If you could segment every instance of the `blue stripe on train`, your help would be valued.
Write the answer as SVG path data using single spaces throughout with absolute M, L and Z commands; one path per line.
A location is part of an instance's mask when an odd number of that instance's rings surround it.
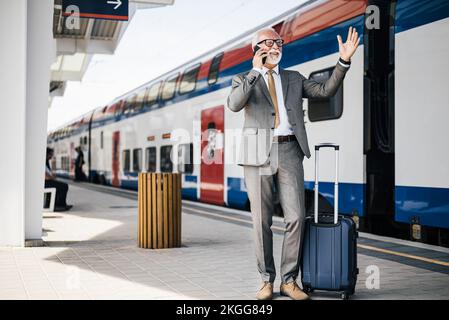
M 364 205 L 363 201 L 365 192 L 365 185 L 357 183 L 339 183 L 339 213 L 346 214 L 353 214 L 354 211 L 356 211 L 358 216 L 363 217 L 364 215 Z M 319 182 L 319 191 L 320 195 L 324 196 L 329 203 L 334 206 L 334 182 Z M 305 189 L 314 191 L 314 181 L 305 181 Z
M 395 191 L 395 220 L 404 223 L 410 223 L 412 217 L 418 217 L 422 225 L 444 228 L 449 228 L 449 188 L 416 187 L 406 186 L 396 186 Z M 364 216 L 364 210 L 363 202 L 365 191 L 365 185 L 354 183 L 340 183 L 339 186 L 340 212 L 344 214 L 351 214 L 353 210 L 357 210 L 359 216 Z M 243 178 L 235 177 L 227 177 L 228 188 L 227 193 L 228 205 L 235 208 L 244 209 L 248 198 Z M 320 194 L 328 200 L 332 206 L 334 203 L 334 184 L 327 182 L 320 182 L 319 188 Z M 184 199 L 198 200 L 196 196 L 197 192 L 196 188 L 191 187 L 187 188 L 183 187 L 182 194 Z M 130 189 L 137 189 L 137 181 L 127 180 L 122 180 L 120 186 Z M 186 175 L 184 179 L 189 182 L 197 183 L 197 177 L 192 175 Z M 314 186 L 314 181 L 305 181 L 305 188 L 312 191 Z M 60 173 L 57 175 L 67 177 Z M 97 173 L 93 169 L 92 173 Z
M 435 227 L 449 228 L 449 188 L 410 187 L 406 186 L 396 186 L 395 191 L 395 220 L 401 222 L 410 223 L 412 217 L 419 217 L 420 224 Z
M 338 34 L 344 34 L 349 25 L 356 27 L 360 34 L 362 44 L 363 42 L 363 34 L 362 30 L 364 23 L 364 16 L 360 15 L 351 19 L 289 44 L 284 47 L 283 56 L 281 63 L 281 67 L 286 68 L 319 58 L 337 52 L 338 47 L 334 37 Z M 397 4 L 396 13 L 395 32 L 398 33 L 449 17 L 449 1 L 445 0 L 436 0 L 425 2 L 421 0 L 399 0 Z M 233 76 L 251 69 L 251 61 L 249 60 L 220 72 L 220 76 L 219 80 L 216 84 L 209 86 L 206 79 L 199 80 L 196 87 L 196 90 L 188 94 L 178 95 L 172 100 L 165 102 L 161 102 L 156 106 L 144 108 L 138 112 L 127 116 L 123 115 L 106 119 L 100 122 L 93 122 L 92 128 L 96 128 L 100 126 L 125 119 L 129 116 L 133 116 L 176 103 L 191 99 L 195 97 L 228 87 L 230 86 Z
M 339 183 L 339 212 L 345 214 L 351 214 L 356 210 L 359 216 L 364 216 L 364 210 L 363 201 L 365 190 L 364 184 L 350 183 Z M 229 177 L 228 180 L 228 192 L 227 197 L 229 206 L 244 209 L 247 202 L 248 198 L 243 178 Z M 334 183 L 321 182 L 319 186 L 320 194 L 326 198 L 332 206 L 334 203 Z M 314 181 L 305 181 L 305 189 L 313 190 L 314 186 Z
M 121 185 L 120 183 L 121 188 L 133 190 L 137 190 L 138 188 L 138 181 L 136 180 L 121 180 Z
M 248 200 L 246 189 L 244 183 L 244 179 L 240 178 L 232 177 L 228 177 L 227 180 L 228 189 L 227 192 L 227 198 L 228 206 L 235 208 L 242 209 L 246 209 L 246 205 Z
M 197 187 L 198 189 L 197 182 L 197 176 L 191 175 L 184 175 L 184 179 L 185 183 L 183 184 L 182 191 L 182 197 L 183 199 L 194 200 L 194 201 L 198 200 L 197 197 Z
M 338 52 L 338 43 L 336 40 L 336 34 L 346 35 L 348 27 L 353 26 L 358 29 L 363 43 L 363 31 L 364 16 L 359 16 L 346 21 L 323 30 L 302 39 L 286 45 L 283 50 L 283 57 L 280 64 L 282 68 L 286 68 L 328 55 Z M 165 102 L 159 102 L 159 105 L 155 105 L 151 107 L 147 106 L 137 112 L 126 115 L 120 115 L 97 121 L 92 122 L 92 128 L 97 128 L 101 126 L 115 122 L 160 108 L 169 105 L 187 100 L 212 92 L 225 88 L 230 87 L 232 79 L 235 75 L 249 71 L 252 67 L 251 60 L 248 60 L 220 72 L 218 81 L 216 84 L 209 86 L 206 79 L 199 80 L 196 85 L 196 89 L 190 93 L 181 95 L 177 94 L 173 99 Z
M 184 180 L 188 183 L 183 183 L 182 191 L 182 199 L 197 200 L 197 177 L 192 175 L 184 175 Z M 120 184 L 121 188 L 136 190 L 138 189 L 138 180 L 134 179 L 139 175 L 134 172 L 126 172 L 124 177 L 133 177 L 130 179 L 121 179 Z M 195 187 L 191 186 L 192 181 L 195 185 Z M 189 187 L 185 187 L 186 184 L 190 185 Z M 110 181 L 107 183 L 110 184 Z
M 411 29 L 449 17 L 449 0 L 434 0 L 430 1 L 416 0 L 398 0 L 396 8 L 396 12 L 395 33 L 399 33 Z

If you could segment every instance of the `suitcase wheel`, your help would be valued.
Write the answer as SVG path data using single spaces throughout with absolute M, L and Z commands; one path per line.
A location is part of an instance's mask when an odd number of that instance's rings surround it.
M 350 296 L 351 295 L 347 292 L 343 292 L 342 294 L 341 292 L 341 299 L 344 300 L 349 300 Z
M 314 290 L 309 286 L 304 286 L 303 290 L 304 292 L 304 293 L 308 294 L 313 293 Z

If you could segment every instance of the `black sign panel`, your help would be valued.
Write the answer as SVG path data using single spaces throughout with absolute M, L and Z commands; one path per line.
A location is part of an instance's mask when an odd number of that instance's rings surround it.
M 119 20 L 128 21 L 128 16 L 129 0 L 63 0 L 62 2 L 63 16 L 76 16 L 79 11 L 79 17 L 86 18 L 104 19 L 115 20 Z

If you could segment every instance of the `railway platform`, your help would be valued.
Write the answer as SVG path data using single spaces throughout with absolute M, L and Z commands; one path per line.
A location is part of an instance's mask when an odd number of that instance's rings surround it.
M 248 212 L 183 201 L 182 218 L 182 248 L 154 250 L 137 248 L 137 193 L 83 183 L 70 185 L 69 200 L 74 206 L 71 211 L 63 213 L 43 213 L 43 234 L 44 246 L 24 248 L 0 248 L 0 299 L 196 299 L 200 300 L 213 299 L 255 299 L 255 294 L 260 285 L 253 249 L 251 219 Z M 417 299 L 434 300 L 449 299 L 449 249 L 361 233 L 358 243 L 358 266 L 360 271 L 355 294 L 351 299 L 400 299 L 413 300 Z M 276 218 L 273 226 L 275 260 L 278 271 L 282 239 L 282 220 Z M 311 295 L 312 299 L 340 299 L 337 293 L 316 291 Z M 288 299 L 279 295 L 279 278 L 275 283 L 275 299 Z

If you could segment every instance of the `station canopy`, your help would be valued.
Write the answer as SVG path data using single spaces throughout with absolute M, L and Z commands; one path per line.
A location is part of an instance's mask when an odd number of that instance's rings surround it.
M 140 9 L 150 9 L 170 5 L 174 5 L 175 0 L 129 0 L 129 21 L 120 21 L 86 18 L 79 18 L 79 28 L 75 29 L 68 28 L 66 23 L 67 17 L 63 16 L 62 0 L 54 0 L 53 33 L 56 43 L 57 58 L 51 68 L 50 99 L 50 107 L 53 96 L 62 96 L 64 93 L 66 81 L 81 81 L 89 65 L 93 54 L 113 54 L 136 11 Z

